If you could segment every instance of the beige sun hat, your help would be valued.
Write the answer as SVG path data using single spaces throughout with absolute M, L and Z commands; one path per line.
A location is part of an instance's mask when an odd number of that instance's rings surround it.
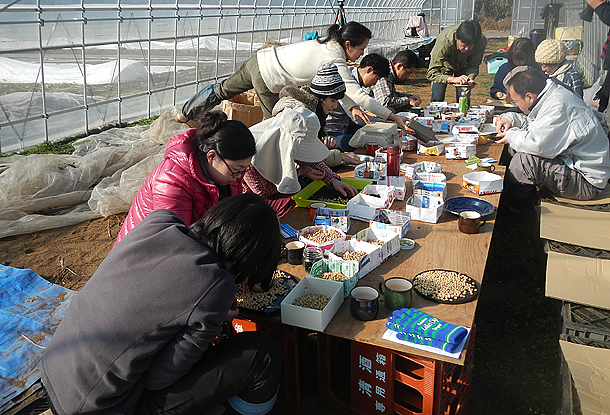
M 557 65 L 561 64 L 565 60 L 567 53 L 567 51 L 563 41 L 556 39 L 546 39 L 541 42 L 536 49 L 535 54 L 535 58 L 536 62 L 540 64 Z

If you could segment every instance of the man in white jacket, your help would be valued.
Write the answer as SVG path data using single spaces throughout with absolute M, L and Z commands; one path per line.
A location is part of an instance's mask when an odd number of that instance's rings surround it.
M 498 143 L 508 143 L 513 156 L 505 176 L 504 192 L 508 199 L 508 206 L 514 211 L 520 211 L 532 206 L 535 199 L 536 186 L 542 191 L 557 196 L 579 200 L 590 200 L 605 188 L 610 177 L 609 141 L 600 124 L 590 108 L 578 97 L 570 91 L 547 78 L 545 74 L 537 70 L 529 69 L 513 76 L 507 83 L 511 97 L 524 114 L 512 113 L 503 114 L 496 122 L 496 130 L 503 139 Z

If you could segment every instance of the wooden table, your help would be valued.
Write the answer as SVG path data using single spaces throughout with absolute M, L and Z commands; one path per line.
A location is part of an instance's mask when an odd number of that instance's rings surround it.
M 483 276 L 495 220 L 495 212 L 487 217 L 487 224 L 476 234 L 462 234 L 457 227 L 457 216 L 445 211 L 436 224 L 413 221 L 406 236 L 416 242 L 416 247 L 411 250 L 402 250 L 372 271 L 359 281 L 357 285 L 367 285 L 377 288 L 380 282 L 391 277 L 400 276 L 410 280 L 420 272 L 438 268 L 459 271 L 482 283 Z M 385 323 L 391 312 L 381 304 L 379 315 L 375 320 L 366 322 L 355 320 L 351 315 L 349 309 L 349 301 L 345 301 L 324 331 L 326 334 L 428 358 L 463 365 L 466 353 L 466 349 L 458 359 L 443 356 L 382 339 L 382 335 L 386 330 Z M 442 320 L 467 327 L 473 327 L 477 300 L 465 304 L 455 305 L 438 304 L 424 299 L 413 293 L 412 307 L 422 310 Z M 464 160 L 446 160 L 444 156 L 419 156 L 412 152 L 404 152 L 402 162 L 409 164 L 424 160 L 439 162 L 447 179 L 447 198 L 458 196 L 477 196 L 461 187 L 462 175 L 473 171 L 466 168 Z M 295 208 L 280 220 L 296 229 L 311 225 L 308 209 Z M 495 143 L 477 146 L 477 154 L 478 158 L 491 157 L 499 160 L 503 146 Z M 297 266 L 283 262 L 277 267 L 299 278 L 308 275 L 302 266 Z M 352 235 L 368 226 L 365 222 L 352 220 L 348 235 Z M 490 202 L 497 208 L 500 194 L 479 196 Z M 403 210 L 405 202 L 395 201 L 391 209 Z M 340 172 L 341 177 L 353 177 L 353 170 Z M 496 173 L 504 175 L 504 168 L 496 165 Z M 409 188 L 411 181 L 407 181 L 407 199 L 412 192 Z

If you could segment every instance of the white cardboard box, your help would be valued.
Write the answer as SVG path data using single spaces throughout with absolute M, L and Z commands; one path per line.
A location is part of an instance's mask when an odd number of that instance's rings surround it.
M 353 263 L 357 265 L 359 278 L 362 278 L 371 271 L 376 268 L 381 264 L 381 251 L 380 247 L 372 244 L 356 240 L 350 239 L 351 240 L 342 241 L 334 245 L 328 252 L 329 259 Z M 344 260 L 337 255 L 347 251 L 362 251 L 367 253 L 366 256 L 357 261 L 348 260 Z
M 442 173 L 416 173 L 412 178 L 413 193 L 418 195 L 439 197 L 444 199 L 446 196 L 446 176 Z
M 343 303 L 343 283 L 337 281 L 325 280 L 320 278 L 308 277 L 304 277 L 301 280 L 284 299 L 281 304 L 281 319 L 282 323 L 317 331 L 322 332 L 326 327 L 337 311 Z M 321 294 L 331 298 L 329 302 L 323 310 L 316 310 L 292 305 L 294 300 L 307 294 Z
M 432 196 L 414 195 L 409 198 L 404 210 L 410 213 L 412 220 L 416 220 L 431 223 L 436 223 L 440 217 L 443 211 L 444 201 L 442 198 Z
M 410 179 L 412 178 L 414 174 L 422 172 L 431 173 L 438 173 L 442 172 L 442 165 L 436 162 L 426 161 L 422 161 L 412 164 L 401 164 L 401 171 L 403 171 L 406 177 Z
M 377 185 L 391 186 L 395 188 L 396 194 L 396 199 L 401 201 L 405 199 L 406 191 L 406 177 L 402 176 L 387 176 L 377 180 Z
M 386 177 L 386 163 L 380 163 L 375 161 L 373 162 L 367 162 L 357 165 L 354 169 L 354 178 L 379 180 Z
M 468 159 L 472 155 L 476 155 L 476 140 L 474 144 L 455 141 L 451 141 L 453 142 L 445 143 L 445 159 Z
M 383 230 L 387 230 L 400 236 L 398 237 L 403 239 L 411 226 L 411 216 L 409 212 L 384 209 L 379 209 L 377 214 L 369 224 L 370 227 L 372 227 Z
M 374 227 L 368 227 L 354 235 L 353 238 L 363 242 L 372 241 L 382 241 L 385 243 L 380 246 L 382 262 L 386 260 L 400 251 L 400 236 L 396 233 L 386 229 L 382 229 Z
M 501 192 L 503 188 L 503 179 L 499 175 L 487 172 L 471 172 L 463 175 L 462 186 L 468 190 L 478 195 L 497 193 Z
M 330 258 L 315 262 L 312 267 L 310 273 L 312 277 L 317 278 L 317 275 L 327 272 L 339 272 L 350 279 L 343 281 L 343 297 L 347 298 L 351 290 L 356 284 L 359 278 L 358 265 L 353 261 L 349 261 L 337 260 Z
M 348 201 L 347 208 L 349 211 L 349 218 L 367 222 L 374 218 L 377 211 L 384 208 L 383 200 L 380 198 L 360 193 Z
M 362 194 L 375 197 L 378 196 L 383 202 L 383 208 L 389 208 L 392 204 L 396 198 L 396 191 L 393 186 L 381 185 L 366 185 L 363 190 Z
M 306 244 L 306 246 L 316 246 L 321 248 L 323 252 L 328 250 L 337 242 L 346 239 L 346 234 L 340 229 L 336 227 L 325 225 L 312 225 L 304 228 L 298 231 L 298 240 Z M 332 241 L 321 244 L 316 242 L 312 241 L 306 237 L 306 235 L 317 231 L 326 231 L 329 230 L 336 230 L 343 236 Z

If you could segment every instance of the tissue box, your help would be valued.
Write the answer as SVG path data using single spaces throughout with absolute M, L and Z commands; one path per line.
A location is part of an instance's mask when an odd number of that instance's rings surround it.
M 330 259 L 325 259 L 315 262 L 312 267 L 310 273 L 312 277 L 317 278 L 318 275 L 327 272 L 341 272 L 345 277 L 350 277 L 348 280 L 342 281 L 343 285 L 343 297 L 347 298 L 351 290 L 356 284 L 359 278 L 358 265 L 353 261 L 349 261 L 337 260 L 329 258 Z
M 476 154 L 476 138 L 474 143 L 467 143 L 456 141 L 450 142 L 445 144 L 445 159 L 467 159 L 471 156 Z
M 400 236 L 396 233 L 389 230 L 372 227 L 368 227 L 352 236 L 361 242 L 374 241 L 380 241 L 384 243 L 379 246 L 381 250 L 381 261 L 383 262 L 393 255 L 400 251 Z
M 356 264 L 358 271 L 358 279 L 362 278 L 381 264 L 381 250 L 379 246 L 356 240 L 351 239 L 349 240 L 339 242 L 332 247 L 332 249 L 328 251 L 328 257 L 333 260 Z M 345 260 L 337 255 L 347 251 L 362 251 L 367 253 L 367 255 L 357 261 L 351 260 Z
M 416 220 L 431 223 L 436 223 L 442 214 L 444 202 L 442 198 L 431 196 L 427 196 L 415 194 L 409 198 L 404 210 L 410 213 L 412 220 Z
M 377 180 L 386 176 L 386 164 L 377 162 L 366 162 L 356 166 L 354 169 L 354 177 L 361 179 L 370 179 Z
M 439 141 L 429 141 L 425 143 L 421 141 L 418 141 L 417 152 L 418 155 L 429 155 L 438 156 L 444 154 L 444 144 Z
M 369 221 L 369 226 L 372 228 L 389 231 L 391 233 L 397 234 L 400 238 L 404 238 L 411 226 L 411 214 L 405 211 L 397 211 L 386 209 L 380 209 L 370 223 Z
M 301 280 L 284 299 L 281 304 L 281 319 L 282 323 L 321 332 L 323 331 L 343 303 L 343 282 L 325 280 L 320 278 L 304 277 Z M 323 310 L 316 310 L 293 305 L 294 300 L 307 294 L 320 294 L 332 298 Z
M 383 203 L 382 208 L 389 208 L 395 200 L 396 196 L 396 191 L 393 186 L 381 185 L 368 185 L 363 188 L 362 194 L 364 195 L 371 196 L 380 198 Z
M 382 185 L 391 186 L 395 188 L 396 194 L 396 199 L 401 201 L 405 199 L 406 191 L 406 177 L 400 176 L 388 176 L 377 180 L 377 185 Z
M 323 252 L 329 250 L 335 243 L 346 239 L 346 234 L 340 229 L 332 226 L 324 225 L 315 225 L 306 227 L 298 231 L 298 239 L 302 242 L 306 244 L 306 246 L 316 246 L 321 248 Z M 317 231 L 326 231 L 328 230 L 335 230 L 341 234 L 342 236 L 332 241 L 326 242 L 322 244 L 312 241 L 306 236 Z
M 314 225 L 326 225 L 338 228 L 345 233 L 347 233 L 349 229 L 350 224 L 349 217 L 349 211 L 346 209 L 334 209 L 325 207 L 323 208 L 317 208 L 315 213 L 314 220 Z
M 463 175 L 462 186 L 468 190 L 478 195 L 497 193 L 502 191 L 503 187 L 503 179 L 501 176 L 487 172 L 471 172 Z
M 446 197 L 446 176 L 442 173 L 416 173 L 412 178 L 413 194 L 428 196 L 439 197 L 443 199 Z

